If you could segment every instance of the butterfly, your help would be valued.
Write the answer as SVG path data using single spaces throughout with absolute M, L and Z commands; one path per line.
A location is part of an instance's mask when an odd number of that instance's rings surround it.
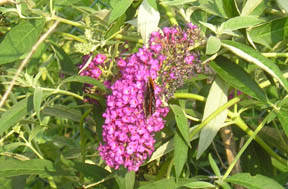
M 146 83 L 144 94 L 144 100 L 143 107 L 144 113 L 146 118 L 152 115 L 155 111 L 156 104 L 155 93 L 155 85 L 152 78 L 150 77 L 149 77 L 147 82 Z

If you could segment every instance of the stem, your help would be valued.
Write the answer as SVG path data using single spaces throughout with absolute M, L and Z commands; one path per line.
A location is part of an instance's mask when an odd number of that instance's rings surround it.
M 93 109 L 88 109 L 84 114 L 81 119 L 80 122 L 80 142 L 81 150 L 82 162 L 85 162 L 85 156 L 86 148 L 85 139 L 85 135 L 83 125 L 84 122 L 86 117 L 87 117 L 92 110 Z
M 260 53 L 264 56 L 270 58 L 284 57 L 288 57 L 288 53 Z
M 267 87 L 272 84 L 269 82 L 271 81 L 267 80 L 263 82 L 258 85 L 262 88 L 263 88 Z M 288 72 L 287 72 L 282 75 L 286 78 L 288 78 Z M 278 80 L 274 79 L 275 82 L 278 82 Z
M 36 51 L 39 46 L 52 32 L 57 26 L 59 23 L 57 20 L 49 29 L 46 33 L 41 36 L 40 38 L 34 45 L 29 53 L 21 63 L 14 76 L 11 82 L 11 83 L 3 96 L 3 97 L 0 102 L 0 108 L 1 108 L 12 90 L 12 89 L 15 84 L 17 79 L 24 68 L 29 61 L 32 56 Z
M 250 129 L 242 119 L 240 116 L 237 116 L 237 117 L 234 121 L 235 124 L 247 134 L 250 136 L 249 141 L 252 136 L 252 138 L 251 140 L 255 138 L 255 140 L 268 154 L 276 159 L 284 165 L 287 166 L 288 162 L 288 161 L 284 159 L 281 157 L 270 148 L 270 146 L 265 143 L 260 137 L 256 136 L 257 134 L 262 128 L 266 122 L 267 116 L 263 121 L 257 128 L 254 132 Z M 229 112 L 228 111 L 228 116 L 233 117 L 233 113 Z M 241 148 L 241 150 L 243 149 L 245 145 Z M 239 154 L 241 152 L 240 150 Z M 237 158 L 238 154 L 236 157 Z
M 235 119 L 235 124 L 239 126 L 242 129 L 246 128 L 245 129 L 244 131 L 250 135 L 249 139 L 248 139 L 239 152 L 236 156 L 234 160 L 230 165 L 225 173 L 223 177 L 223 180 L 225 180 L 230 174 L 233 168 L 236 164 L 239 159 L 244 152 L 252 141 L 254 138 L 263 148 L 263 143 L 266 145 L 262 139 L 261 140 L 261 145 L 259 142 L 259 137 L 257 140 L 256 136 L 258 133 L 264 126 L 268 119 L 268 116 L 262 121 L 254 132 L 250 130 L 243 120 L 242 120 L 240 116 L 237 116 L 236 121 Z M 280 157 L 273 151 L 269 148 L 269 149 L 270 150 L 266 149 L 267 145 L 266 147 L 265 145 L 265 150 L 271 151 L 279 157 L 275 157 L 275 155 L 269 154 L 271 155 L 281 162 L 283 163 L 283 159 Z
M 55 94 L 57 93 L 67 95 L 72 96 L 81 100 L 83 100 L 83 97 L 74 93 L 67 91 L 59 89 L 44 88 L 41 87 L 42 90 L 45 91 L 50 91 L 54 93 Z
M 117 34 L 115 37 L 115 39 L 117 39 L 121 40 L 134 42 L 138 43 L 143 44 L 143 40 L 137 37 L 130 36 L 126 36 L 122 34 Z
M 211 114 L 200 124 L 189 134 L 189 138 L 190 140 L 205 126 L 219 114 L 226 109 L 227 109 L 240 101 L 240 97 L 236 97 L 232 99 L 220 107 L 215 111 Z
M 95 31 L 100 32 L 102 33 L 103 31 L 98 29 L 87 26 L 82 24 L 78 22 L 72 21 L 55 15 L 51 17 L 52 20 L 56 20 L 56 21 L 64 23 L 70 25 L 77 27 L 88 29 L 94 30 Z
M 85 189 L 90 188 L 97 185 L 102 183 L 115 177 L 113 176 L 115 175 L 111 174 L 109 175 L 105 178 L 95 183 L 90 184 L 86 186 L 84 185 L 81 187 Z
M 170 179 L 170 176 L 173 165 L 174 159 L 174 157 L 173 157 L 170 162 L 168 166 L 167 171 L 166 178 L 169 179 Z
M 80 144 L 81 150 L 82 162 L 85 163 L 86 156 L 85 158 L 86 150 L 85 135 L 83 125 L 84 122 L 86 117 L 88 116 L 92 109 L 91 108 L 87 110 L 82 117 L 80 121 L 80 125 L 79 123 L 80 129 L 79 128 L 80 132 Z M 81 171 L 80 176 L 80 182 L 83 183 L 84 181 L 84 175 Z
M 188 99 L 193 99 L 204 102 L 206 99 L 205 97 L 195 94 L 187 93 L 174 93 L 174 98 L 181 99 L 181 98 Z

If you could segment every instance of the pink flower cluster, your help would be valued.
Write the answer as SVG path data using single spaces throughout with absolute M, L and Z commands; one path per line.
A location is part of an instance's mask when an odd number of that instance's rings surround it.
M 106 55 L 102 54 L 97 54 L 91 61 L 89 65 L 79 74 L 82 76 L 89 76 L 96 79 L 99 79 L 102 73 L 101 68 L 100 70 L 99 65 L 102 65 L 105 61 L 107 59 Z M 83 61 L 84 63 L 78 66 L 80 67 L 77 67 L 81 70 L 85 65 L 85 64 L 88 60 L 90 57 L 90 55 L 86 55 L 83 57 Z
M 122 165 L 129 170 L 137 171 L 143 162 L 153 153 L 155 140 L 154 135 L 163 128 L 165 123 L 163 119 L 167 114 L 169 109 L 163 105 L 161 98 L 166 95 L 166 100 L 173 94 L 177 87 L 183 85 L 185 79 L 190 77 L 201 69 L 201 65 L 199 65 L 199 53 L 190 50 L 202 40 L 200 34 L 198 27 L 189 23 L 183 31 L 180 27 L 167 27 L 163 28 L 163 33 L 155 32 L 151 34 L 148 47 L 140 48 L 137 53 L 132 54 L 127 58 L 119 58 L 117 64 L 119 71 L 118 78 L 114 76 L 113 80 L 117 79 L 111 86 L 112 94 L 107 96 L 107 107 L 103 116 L 106 120 L 103 126 L 103 142 L 98 149 L 102 157 L 109 166 L 117 169 Z M 106 55 L 98 54 L 91 63 L 81 74 L 99 79 L 102 71 L 98 68 L 106 59 Z M 145 94 L 147 91 L 147 85 L 151 77 L 155 84 L 153 90 L 154 96 L 153 111 L 151 115 L 144 112 L 145 106 Z
M 102 54 L 97 54 L 91 61 L 87 67 L 80 72 L 80 75 L 83 76 L 88 76 L 98 80 L 101 76 L 102 72 L 100 68 L 98 68 L 102 65 L 103 65 L 107 58 L 106 55 Z M 84 89 L 83 89 L 85 94 L 93 94 L 97 92 L 93 86 L 94 85 L 84 83 Z M 85 66 L 87 62 L 90 57 L 90 55 L 87 55 L 83 56 L 83 63 L 78 66 L 79 71 L 80 70 Z M 89 97 L 85 97 L 84 102 L 95 103 L 98 101 Z
M 153 32 L 150 37 L 149 44 L 150 48 L 165 56 L 165 59 L 163 63 L 162 67 L 159 71 L 159 75 L 158 80 L 165 95 L 168 100 L 173 95 L 177 88 L 181 87 L 184 83 L 185 80 L 190 78 L 197 73 L 202 72 L 209 72 L 208 68 L 201 65 L 199 59 L 199 53 L 193 49 L 198 45 L 202 45 L 203 41 L 200 34 L 200 29 L 195 25 L 188 23 L 186 27 L 183 29 L 177 26 L 175 27 L 163 27 L 163 35 L 159 32 Z
M 168 112 L 168 107 L 163 107 L 161 99 L 161 88 L 155 84 L 155 95 L 156 103 L 155 112 L 150 116 L 146 117 L 143 110 L 144 96 L 145 89 L 148 78 L 156 79 L 163 60 L 155 51 L 146 48 L 142 48 L 135 54 L 134 54 L 127 59 L 119 59 L 117 63 L 120 69 L 121 77 L 111 87 L 113 93 L 107 97 L 107 109 L 103 115 L 105 118 L 105 123 L 103 126 L 103 138 L 104 144 L 101 144 L 99 148 L 100 154 L 109 166 L 118 169 L 120 165 L 122 165 L 131 171 L 132 170 L 137 171 L 142 163 L 151 155 L 154 150 L 154 145 L 155 141 L 154 137 L 154 133 L 161 130 L 164 126 L 164 120 L 162 119 Z

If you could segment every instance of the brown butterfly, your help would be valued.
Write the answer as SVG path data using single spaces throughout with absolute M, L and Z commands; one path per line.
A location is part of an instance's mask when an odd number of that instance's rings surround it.
M 143 107 L 144 113 L 146 118 L 152 115 L 155 111 L 156 101 L 154 92 L 155 90 L 155 85 L 152 78 L 150 77 L 149 76 L 147 83 L 146 82 L 146 87 L 144 93 L 144 100 Z

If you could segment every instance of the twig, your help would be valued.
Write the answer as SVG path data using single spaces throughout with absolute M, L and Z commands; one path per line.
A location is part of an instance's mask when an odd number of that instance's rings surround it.
M 21 63 L 14 76 L 12 81 L 7 90 L 3 96 L 0 102 L 0 108 L 1 108 L 8 97 L 10 93 L 12 90 L 13 86 L 14 86 L 16 81 L 23 69 L 29 61 L 32 56 L 36 51 L 39 46 L 51 33 L 57 26 L 59 23 L 59 21 L 55 21 L 55 22 L 52 26 L 46 33 L 41 36 L 39 40 L 35 43 L 28 55 L 26 57 Z

